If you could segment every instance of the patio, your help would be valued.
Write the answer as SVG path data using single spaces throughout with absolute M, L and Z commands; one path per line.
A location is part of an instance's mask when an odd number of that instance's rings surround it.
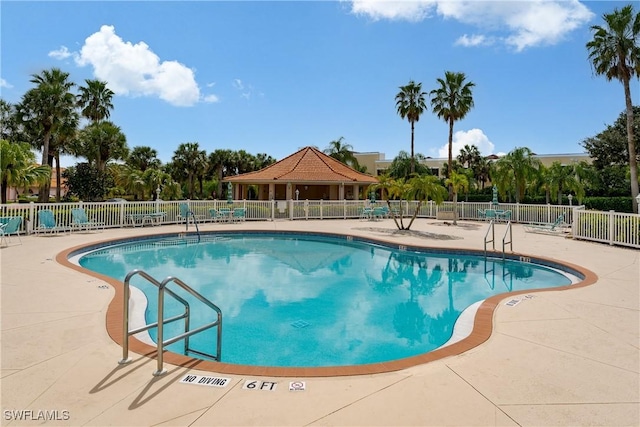
M 198 371 L 198 366 L 180 367 L 165 364 L 168 374 L 153 378 L 155 359 L 132 353 L 133 364 L 117 365 L 122 349 L 106 334 L 105 313 L 115 291 L 104 282 L 56 263 L 55 256 L 64 249 L 94 241 L 167 232 L 184 232 L 184 225 L 164 225 L 160 227 L 109 229 L 100 234 L 31 235 L 22 237 L 23 244 L 1 248 L 2 370 L 1 386 L 4 425 L 40 425 L 39 415 L 58 418 L 47 425 L 202 425 L 505 425 L 602 425 L 640 425 L 640 251 L 548 235 L 526 233 L 521 225 L 513 225 L 514 252 L 554 258 L 586 267 L 598 275 L 596 284 L 571 290 L 540 292 L 512 307 L 500 302 L 494 315 L 494 330 L 488 341 L 463 354 L 395 372 L 372 375 L 320 378 L 269 378 L 246 375 L 219 375 L 231 380 L 224 388 L 179 383 L 187 374 L 212 376 L 210 372 Z M 373 237 L 408 244 L 482 250 L 487 223 L 460 221 L 456 227 L 431 219 L 417 219 L 411 229 L 423 233 L 399 233 L 390 218 L 372 223 L 351 219 L 200 224 L 200 230 L 248 229 L 257 230 L 313 230 Z M 247 380 L 277 382 L 274 390 L 243 389 Z M 306 391 L 289 391 L 289 383 L 296 380 L 305 381 Z M 456 237 L 448 240 L 428 238 L 426 233 Z

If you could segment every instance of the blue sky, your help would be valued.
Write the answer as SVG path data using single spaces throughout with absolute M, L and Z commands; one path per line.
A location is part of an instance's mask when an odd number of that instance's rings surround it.
M 152 146 L 166 163 L 181 142 L 198 142 L 207 153 L 219 148 L 269 154 L 278 160 L 309 144 L 325 150 L 331 141 L 341 137 L 358 152 L 380 151 L 390 160 L 401 150 L 410 151 L 410 124 L 396 113 L 394 96 L 410 79 L 421 83 L 426 92 L 436 88 L 436 80 L 447 71 L 464 72 L 474 84 L 475 107 L 464 120 L 455 123 L 454 154 L 465 144 L 476 144 L 484 155 L 506 152 L 523 145 L 540 154 L 584 152 L 580 142 L 612 123 L 625 108 L 622 84 L 593 75 L 584 44 L 591 39 L 590 25 L 602 24 L 601 16 L 628 2 L 528 1 L 303 1 L 59 2 L 1 1 L 1 27 L 0 87 L 2 99 L 15 104 L 31 86 L 31 75 L 56 66 L 69 73 L 72 81 L 82 85 L 85 79 L 103 79 L 116 94 L 111 119 L 125 133 L 129 147 Z M 431 112 L 430 105 L 415 128 L 415 151 L 431 157 L 446 157 L 448 126 Z M 632 85 L 633 104 L 639 104 L 640 92 L 637 84 Z M 63 165 L 74 164 L 74 159 L 64 159 Z

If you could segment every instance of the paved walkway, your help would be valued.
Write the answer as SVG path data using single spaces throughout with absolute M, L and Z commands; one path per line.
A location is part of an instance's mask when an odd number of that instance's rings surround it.
M 514 226 L 514 251 L 558 259 L 587 267 L 599 276 L 596 284 L 567 291 L 541 292 L 515 306 L 500 304 L 495 314 L 494 332 L 487 342 L 463 354 L 396 372 L 364 376 L 325 378 L 258 378 L 230 374 L 231 382 L 225 389 L 178 383 L 186 374 L 211 375 L 188 367 L 166 366 L 168 374 L 154 378 L 155 359 L 133 354 L 134 363 L 119 367 L 121 348 L 106 335 L 105 313 L 115 291 L 99 280 L 57 264 L 54 257 L 63 249 L 89 242 L 135 235 L 184 230 L 178 226 L 164 226 L 45 237 L 23 236 L 23 244 L 1 248 L 1 391 L 2 425 L 42 425 L 42 420 L 15 421 L 15 417 L 32 418 L 54 416 L 49 425 L 135 426 L 292 425 L 430 426 L 451 425 L 467 426 L 640 425 L 640 251 L 544 235 L 525 233 L 520 226 Z M 462 222 L 456 227 L 432 220 L 418 219 L 411 230 L 458 237 L 452 240 L 389 233 L 395 228 L 392 220 L 373 222 L 353 220 L 250 222 L 242 224 L 206 224 L 202 229 L 284 229 L 341 232 L 379 238 L 407 244 L 482 249 L 486 224 Z M 248 390 L 241 388 L 247 379 L 278 382 L 275 392 Z M 290 392 L 288 387 L 290 380 L 306 380 L 306 391 Z

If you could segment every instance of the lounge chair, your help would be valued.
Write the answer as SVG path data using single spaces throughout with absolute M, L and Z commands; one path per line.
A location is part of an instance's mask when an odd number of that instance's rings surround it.
M 236 208 L 233 210 L 232 217 L 233 221 L 236 222 L 245 221 L 246 217 L 244 208 Z
M 386 214 L 386 213 L 383 207 L 374 207 L 371 215 L 373 220 L 382 220 Z
M 56 234 L 60 231 L 66 231 L 66 228 L 57 225 L 57 223 L 53 211 L 48 209 L 38 210 L 38 229 L 52 234 L 55 232 Z
M 72 228 L 77 227 L 80 231 L 84 227 L 87 231 L 93 228 L 98 229 L 101 225 L 104 229 L 104 223 L 91 220 L 88 219 L 86 212 L 84 208 L 76 208 L 71 210 L 72 218 L 71 224 Z
M 18 241 L 22 244 L 20 236 L 20 228 L 22 221 L 22 217 L 19 216 L 15 217 L 8 217 L 7 221 L 0 224 L 0 246 L 3 240 L 8 247 L 7 236 L 9 239 L 11 235 L 18 235 Z
M 552 223 L 544 223 L 528 224 L 524 225 L 525 232 L 533 232 L 551 234 L 561 234 L 566 232 L 567 224 L 564 223 L 564 215 L 562 214 Z
M 364 207 L 366 208 L 361 208 L 359 217 L 361 220 L 366 219 L 371 219 L 373 211 L 373 209 L 368 207 Z
M 209 211 L 209 215 L 211 220 L 215 222 L 216 222 L 220 219 L 222 219 L 222 217 L 217 209 L 213 208 L 210 208 Z

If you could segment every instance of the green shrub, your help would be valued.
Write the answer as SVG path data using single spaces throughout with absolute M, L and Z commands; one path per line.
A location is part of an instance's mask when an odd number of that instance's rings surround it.
M 617 212 L 628 213 L 632 213 L 632 201 L 631 197 L 587 197 L 582 201 L 586 209 L 606 211 L 613 210 Z

